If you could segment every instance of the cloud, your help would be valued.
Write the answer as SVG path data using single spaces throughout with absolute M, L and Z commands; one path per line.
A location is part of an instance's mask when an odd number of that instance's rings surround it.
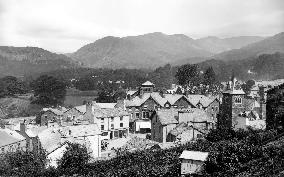
M 272 35 L 284 30 L 284 0 L 251 0 L 247 1 L 231 0 L 126 0 L 59 0 L 0 0 L 0 45 L 27 46 L 36 46 L 58 52 L 73 52 L 85 44 L 92 42 L 102 37 L 110 35 L 119 37 L 131 35 L 137 35 L 152 32 L 160 31 L 168 34 L 183 33 L 195 38 L 203 37 L 211 35 L 216 35 L 220 37 L 225 37 L 243 35 Z

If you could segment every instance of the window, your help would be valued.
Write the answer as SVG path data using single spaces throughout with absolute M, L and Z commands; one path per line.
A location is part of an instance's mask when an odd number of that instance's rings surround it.
M 114 124 L 111 124 L 111 129 L 114 129 Z
M 135 114 L 136 118 L 139 118 L 139 112 L 136 112 Z
M 123 127 L 123 123 L 120 123 L 120 127 Z
M 150 113 L 148 112 L 146 112 L 146 117 L 149 118 L 150 117 Z
M 236 105 L 237 104 L 241 104 L 242 102 L 242 101 L 241 97 L 236 97 L 235 100 Z
M 114 117 L 111 117 L 111 122 L 115 121 L 114 120 Z
M 101 118 L 101 123 L 104 123 L 104 118 Z
M 101 125 L 101 130 L 104 130 L 104 125 Z
M 121 116 L 120 119 L 120 121 L 123 121 L 123 116 Z
M 146 112 L 142 112 L 142 117 L 145 118 L 146 118 Z
M 75 115 L 72 116 L 73 118 L 74 121 L 76 116 Z

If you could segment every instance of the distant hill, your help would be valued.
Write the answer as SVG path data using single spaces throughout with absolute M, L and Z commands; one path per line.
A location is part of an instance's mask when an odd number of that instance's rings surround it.
M 98 40 L 93 43 L 87 44 L 72 54 L 66 54 L 74 59 L 94 68 L 110 68 L 114 69 L 121 68 L 142 68 L 153 69 L 168 63 L 173 64 L 177 63 L 180 64 L 184 63 L 183 61 L 194 63 L 205 61 L 209 57 L 217 53 L 233 49 L 236 49 L 263 39 L 262 37 L 250 36 L 237 37 L 222 39 L 215 37 L 208 37 L 195 40 L 185 35 L 181 34 L 168 35 L 157 32 L 136 36 L 130 36 L 121 38 L 117 37 L 109 36 Z
M 218 53 L 234 49 L 238 49 L 247 45 L 250 44 L 257 42 L 264 39 L 263 37 L 255 36 L 241 36 L 237 37 L 227 38 L 222 39 L 214 36 L 210 36 L 208 37 L 207 37 L 199 39 L 196 40 L 197 44 L 204 49 L 212 53 Z
M 277 52 L 284 52 L 284 32 L 283 32 L 255 43 L 250 44 L 239 49 L 232 50 L 224 52 L 221 53 L 213 56 L 212 58 L 229 61 L 227 60 L 238 60 L 245 59 L 251 57 L 256 57 L 262 54 L 269 54 Z
M 84 63 L 91 67 L 98 68 L 142 68 L 153 69 L 159 66 L 162 66 L 167 63 L 171 63 L 178 60 L 191 57 L 200 57 L 209 56 L 213 55 L 196 44 L 195 40 L 181 34 L 172 35 L 168 35 L 161 33 L 151 33 L 146 35 L 124 37 L 122 38 L 109 36 L 98 40 L 93 43 L 84 46 L 70 56 L 74 59 Z
M 78 62 L 74 61 L 70 58 L 62 54 L 56 54 L 40 48 L 34 47 L 16 47 L 0 46 L 0 76 L 8 76 L 6 75 L 21 77 L 25 75 L 30 75 L 34 73 L 38 73 L 50 71 L 63 68 L 67 68 L 78 67 Z
M 255 57 L 251 57 L 246 59 L 240 60 L 225 61 L 219 60 L 214 59 L 205 61 L 198 64 L 203 71 L 210 66 L 212 66 L 220 80 L 224 81 L 229 79 L 233 71 L 238 78 L 244 80 L 252 79 L 261 80 L 271 80 L 284 78 L 284 53 L 275 53 L 273 54 L 263 54 L 259 56 Z

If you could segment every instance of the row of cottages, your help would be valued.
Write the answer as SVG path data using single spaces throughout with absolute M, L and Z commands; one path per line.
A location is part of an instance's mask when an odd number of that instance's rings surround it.
M 63 126 L 68 126 L 84 124 L 93 123 L 97 123 L 102 133 L 103 139 L 108 139 L 119 138 L 128 136 L 129 130 L 129 114 L 121 108 L 117 108 L 115 103 L 98 103 L 94 102 L 89 102 L 84 105 L 74 107 L 63 112 L 59 110 L 53 109 L 49 109 L 43 113 L 39 116 L 41 121 L 40 125 L 43 125 L 49 127 L 58 125 Z
M 240 83 L 235 79 L 237 78 L 232 77 L 232 80 L 228 82 L 225 90 L 222 94 L 222 103 L 220 107 L 220 116 L 218 117 L 217 126 L 220 128 L 228 128 L 241 129 L 239 128 L 245 129 L 250 126 L 251 127 L 265 129 L 265 121 L 261 115 L 263 114 L 262 110 L 258 101 L 248 95 L 247 96 L 240 86 Z
M 219 100 L 216 98 L 209 98 L 203 95 L 191 95 L 187 96 L 180 94 L 165 94 L 161 92 L 155 92 L 155 85 L 148 81 L 141 85 L 138 91 L 128 96 L 131 100 L 126 100 L 125 103 L 126 110 L 130 113 L 130 127 L 132 131 L 141 132 L 145 132 L 150 131 L 151 127 L 151 122 L 149 119 L 151 115 L 155 110 L 159 110 L 163 108 L 169 109 L 172 108 L 180 109 L 183 108 L 197 108 L 205 110 L 210 115 L 217 121 L 216 117 L 219 111 Z
M 189 141 L 204 137 L 204 136 L 209 130 L 213 128 L 215 123 L 213 119 L 203 110 L 196 108 L 182 109 L 178 109 L 172 108 L 170 109 L 164 109 L 158 110 L 153 113 L 151 117 L 151 139 L 155 141 L 163 143 L 168 142 L 185 141 Z

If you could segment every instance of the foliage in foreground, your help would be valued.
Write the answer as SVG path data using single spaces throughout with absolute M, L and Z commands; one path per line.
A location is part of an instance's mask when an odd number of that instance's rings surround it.
M 69 149 L 59 163 L 58 169 L 48 169 L 42 172 L 40 176 L 60 176 L 65 175 L 70 176 L 74 175 L 85 176 L 97 176 L 101 177 L 122 176 L 149 176 L 153 177 L 158 176 L 180 176 L 180 162 L 179 157 L 183 150 L 205 151 L 210 152 L 209 158 L 205 164 L 205 169 L 202 173 L 203 176 L 273 176 L 284 170 L 283 162 L 284 152 L 284 143 L 268 144 L 266 143 L 279 134 L 276 130 L 265 131 L 245 130 L 236 131 L 230 130 L 230 136 L 221 136 L 224 131 L 213 130 L 206 138 L 209 140 L 200 140 L 169 149 L 152 149 L 136 151 L 132 153 L 128 152 L 120 153 L 117 157 L 110 160 L 99 161 L 89 164 L 86 163 L 87 155 L 85 149 L 78 146 L 74 146 Z

